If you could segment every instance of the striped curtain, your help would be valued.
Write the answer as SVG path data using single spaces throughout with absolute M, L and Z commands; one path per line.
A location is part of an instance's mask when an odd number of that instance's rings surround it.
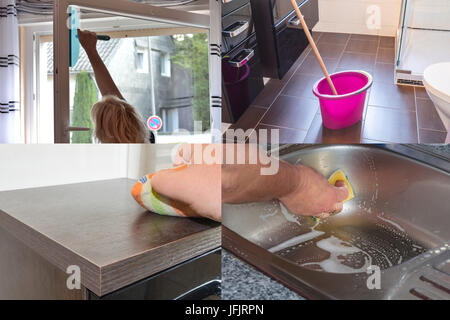
M 20 141 L 20 106 L 19 101 L 20 97 L 19 66 L 19 35 L 16 4 L 14 0 L 0 0 L 0 143 L 15 143 Z

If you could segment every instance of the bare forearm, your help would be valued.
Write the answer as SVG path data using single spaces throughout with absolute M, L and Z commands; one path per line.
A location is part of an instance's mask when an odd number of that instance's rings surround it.
M 297 170 L 290 164 L 280 160 L 279 169 L 277 173 L 273 175 L 261 175 L 261 164 L 252 165 L 248 164 L 242 165 L 222 165 L 222 202 L 227 203 L 237 203 L 254 202 L 279 199 L 295 190 L 300 182 L 300 178 Z
M 306 166 L 300 165 L 293 165 L 283 161 L 279 160 L 277 172 L 271 175 L 263 175 L 261 169 L 264 167 L 259 160 L 256 164 L 249 164 L 247 157 L 245 164 L 229 165 L 223 165 L 222 172 L 222 203 L 237 203 L 256 202 L 272 200 L 279 200 L 293 214 L 318 216 L 325 218 L 342 210 L 343 206 L 343 202 L 348 196 L 348 191 L 344 181 L 338 181 L 335 186 L 331 185 L 325 177 L 315 170 Z M 277 161 L 277 159 L 271 159 L 270 160 Z M 232 149 L 236 147 L 227 147 Z
M 121 99 L 124 99 L 122 95 L 113 80 L 107 68 L 96 50 L 90 50 L 86 51 L 94 72 L 97 84 L 102 96 L 111 95 L 115 96 Z

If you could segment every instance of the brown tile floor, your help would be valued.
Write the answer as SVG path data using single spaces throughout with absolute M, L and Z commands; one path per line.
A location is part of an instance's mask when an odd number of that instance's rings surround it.
M 352 127 L 341 130 L 330 130 L 323 127 L 318 99 L 312 94 L 312 86 L 323 74 L 310 48 L 306 50 L 282 80 L 273 79 L 268 82 L 264 90 L 255 100 L 253 104 L 232 128 L 241 128 L 246 130 L 259 129 L 279 129 L 280 143 L 382 143 L 386 142 L 397 143 L 445 143 L 446 131 L 434 107 L 425 90 L 419 87 L 397 86 L 394 82 L 394 38 L 363 35 L 324 33 L 315 33 L 314 36 L 325 63 L 330 73 L 348 69 L 360 69 L 370 72 L 374 78 L 374 83 L 368 97 L 363 120 Z

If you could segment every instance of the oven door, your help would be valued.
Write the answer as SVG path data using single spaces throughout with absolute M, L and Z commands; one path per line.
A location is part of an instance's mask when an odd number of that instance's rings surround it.
M 270 2 L 274 24 L 275 27 L 278 28 L 280 24 L 284 23 L 288 20 L 292 20 L 292 15 L 295 13 L 290 0 L 268 0 Z M 310 31 L 317 23 L 319 19 L 318 12 L 318 0 L 297 0 L 297 4 L 298 4 L 304 17 Z
M 283 77 L 296 61 L 309 44 L 306 35 L 298 18 L 294 10 L 292 10 L 291 13 L 284 17 L 275 27 L 275 42 L 278 64 L 278 74 L 280 79 Z M 301 2 L 300 9 L 310 30 L 318 23 L 318 4 L 317 0 L 307 0 L 305 1 Z M 292 7 L 289 0 L 276 0 L 277 3 L 289 2 L 289 5 Z
M 269 1 L 272 12 L 273 20 L 275 27 L 284 21 L 290 15 L 294 12 L 294 8 L 293 7 L 290 0 L 267 0 Z M 309 0 L 298 0 L 296 1 L 299 6 L 308 1 Z
M 249 3 L 251 1 L 249 0 L 221 0 L 222 2 L 222 16 L 228 15 L 228 14 L 237 9 Z
M 305 33 L 302 28 L 299 20 L 294 12 L 282 23 L 278 25 L 275 31 L 275 44 L 278 61 L 278 72 L 280 80 L 284 76 L 296 61 L 308 45 L 309 44 Z
M 229 102 L 227 111 L 231 122 L 235 123 L 247 109 L 259 93 L 263 90 L 264 86 L 263 77 L 261 68 L 260 57 L 255 37 L 254 36 L 229 53 L 229 55 L 225 56 L 222 61 L 222 72 L 226 94 Z

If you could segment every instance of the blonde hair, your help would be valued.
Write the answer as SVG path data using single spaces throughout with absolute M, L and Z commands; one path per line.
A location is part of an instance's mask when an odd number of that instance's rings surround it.
M 136 109 L 125 101 L 115 96 L 104 96 L 101 100 L 94 105 L 91 111 L 91 118 L 94 124 L 94 136 L 100 143 L 149 143 L 149 132 L 145 126 L 141 116 L 137 113 Z

